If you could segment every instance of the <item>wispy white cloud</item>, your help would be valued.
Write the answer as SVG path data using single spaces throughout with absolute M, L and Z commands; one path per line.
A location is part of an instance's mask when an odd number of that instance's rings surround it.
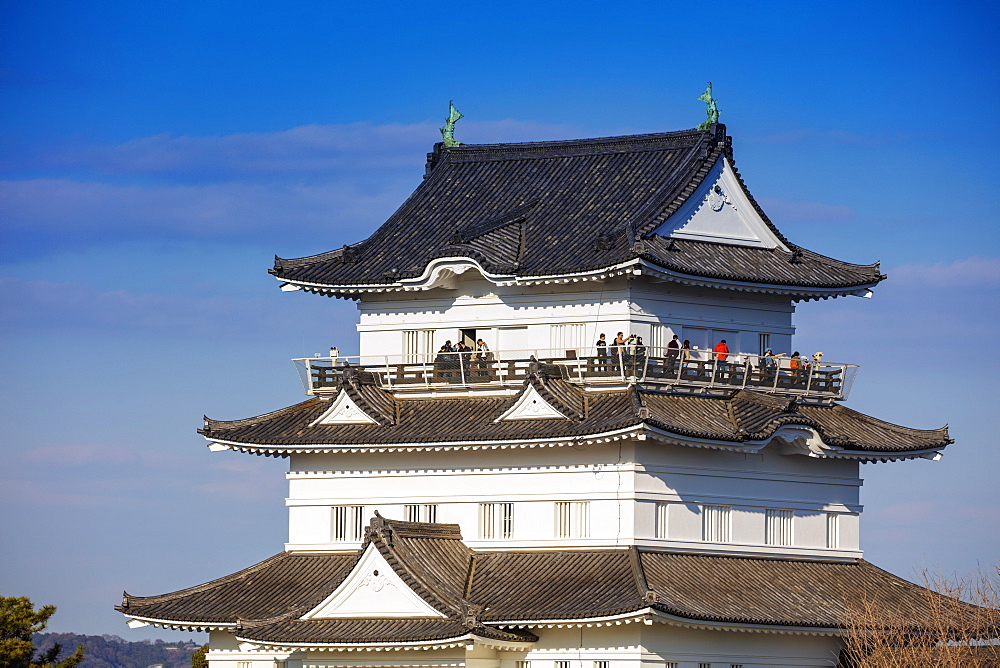
M 303 231 L 329 227 L 338 223 L 364 226 L 391 212 L 412 184 L 387 183 L 380 188 L 361 188 L 355 183 L 345 182 L 319 185 L 230 183 L 199 185 L 122 185 L 61 179 L 35 179 L 0 182 L 0 208 L 3 212 L 7 234 L 19 233 L 48 234 L 56 245 L 61 235 L 83 236 L 91 240 L 107 240 L 107 236 L 151 238 L 254 238 L 266 229 L 274 233 L 290 224 Z
M 260 297 L 246 298 L 220 293 L 205 296 L 140 293 L 123 290 L 104 291 L 79 283 L 58 283 L 7 277 L 0 279 L 0 312 L 5 327 L 10 330 L 88 331 L 101 333 L 105 336 L 144 332 L 148 334 L 186 338 L 213 336 L 238 336 L 241 341 L 258 334 L 274 333 L 274 321 L 292 321 L 311 322 L 308 312 L 304 313 L 301 301 L 285 299 L 277 290 L 261 291 Z
M 308 177 L 325 179 L 335 174 L 348 178 L 360 171 L 406 168 L 418 175 L 426 154 L 440 137 L 436 124 L 375 124 L 359 122 L 339 125 L 307 125 L 271 133 L 242 133 L 220 136 L 173 136 L 166 134 L 140 138 L 116 145 L 80 145 L 4 161 L 0 166 L 7 171 L 22 169 L 76 170 L 106 175 L 153 175 L 161 177 L 218 181 L 263 176 L 273 178 Z M 461 139 L 470 143 L 530 141 L 561 136 L 574 136 L 579 130 L 570 126 L 509 120 L 486 122 L 462 122 L 458 133 Z
M 779 198 L 760 198 L 758 201 L 763 209 L 776 224 L 817 223 L 852 223 L 856 218 L 856 212 L 850 207 L 819 202 L 799 201 L 788 200 Z
M 987 288 L 1000 286 L 1000 258 L 971 257 L 949 263 L 900 265 L 889 270 L 894 282 L 901 285 L 928 289 L 939 288 L 963 288 L 976 287 Z

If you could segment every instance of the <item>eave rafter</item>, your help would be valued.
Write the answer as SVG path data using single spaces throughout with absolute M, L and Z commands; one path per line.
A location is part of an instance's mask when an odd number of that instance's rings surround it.
M 314 444 L 298 446 L 278 446 L 267 444 L 229 441 L 205 436 L 211 451 L 231 450 L 261 456 L 286 457 L 294 454 L 317 453 L 349 453 L 484 450 L 527 448 L 548 448 L 566 446 L 578 447 L 631 439 L 643 440 L 647 438 L 677 446 L 721 450 L 754 454 L 781 439 L 779 432 L 760 440 L 750 441 L 729 441 L 680 435 L 655 426 L 643 423 L 632 427 L 592 435 L 531 440 L 442 442 L 430 443 L 400 443 L 365 446 L 348 444 Z M 816 440 L 822 443 L 823 448 L 791 453 L 805 455 L 816 458 L 849 459 L 867 463 L 897 461 L 920 458 L 936 460 L 940 458 L 946 445 L 905 452 L 882 452 L 851 450 L 824 443 L 820 434 L 810 428 Z
M 873 289 L 882 279 L 858 285 L 843 287 L 819 287 L 786 285 L 710 278 L 687 274 L 660 267 L 650 261 L 638 258 L 622 263 L 587 271 L 537 276 L 523 276 L 494 274 L 487 271 L 473 258 L 462 256 L 439 258 L 428 264 L 421 277 L 384 284 L 337 285 L 307 282 L 278 277 L 283 291 L 301 290 L 330 297 L 356 299 L 367 293 L 427 291 L 439 287 L 437 268 L 444 262 L 465 262 L 486 280 L 499 287 L 520 286 L 532 286 L 600 281 L 623 276 L 644 276 L 658 280 L 687 285 L 745 292 L 787 295 L 799 302 L 848 296 L 870 297 Z

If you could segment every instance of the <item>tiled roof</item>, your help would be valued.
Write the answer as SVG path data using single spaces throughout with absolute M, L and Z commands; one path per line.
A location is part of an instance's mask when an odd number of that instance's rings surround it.
M 863 599 L 907 614 L 918 625 L 933 618 L 932 593 L 863 561 L 831 562 L 702 555 L 623 549 L 567 551 L 472 551 L 457 538 L 457 526 L 405 522 L 377 517 L 368 528 L 364 547 L 355 555 L 277 556 L 231 576 L 198 587 L 158 597 L 128 597 L 127 605 L 117 608 L 128 615 L 190 625 L 212 621 L 238 624 L 235 634 L 242 639 L 279 643 L 395 643 L 452 639 L 467 634 L 508 641 L 532 641 L 536 637 L 518 627 L 560 620 L 586 620 L 650 610 L 677 618 L 725 624 L 837 628 L 848 625 L 853 603 Z M 304 620 L 300 618 L 338 587 L 368 544 L 375 544 L 395 572 L 419 595 L 446 614 L 446 618 L 399 618 L 379 619 L 331 618 Z M 307 560 L 313 568 L 287 568 Z M 329 575 L 317 579 L 319 569 Z
M 525 380 L 569 419 L 495 421 L 518 397 L 405 398 L 371 386 L 362 389 L 368 405 L 380 405 L 381 415 L 394 415 L 394 421 L 381 424 L 311 425 L 330 404 L 320 397 L 255 418 L 232 421 L 208 420 L 201 432 L 207 439 L 243 449 L 280 455 L 307 446 L 373 446 L 449 442 L 490 442 L 590 436 L 644 425 L 683 438 L 707 439 L 736 445 L 769 439 L 782 426 L 797 425 L 814 429 L 827 445 L 858 453 L 907 453 L 943 448 L 951 442 L 947 429 L 919 430 L 892 424 L 835 404 L 811 405 L 748 390 L 736 390 L 721 396 L 673 394 L 637 388 L 604 392 L 587 392 L 567 381 L 546 375 L 544 369 Z
M 134 597 L 126 593 L 120 610 L 146 618 L 171 620 L 178 619 L 206 624 L 235 622 L 239 619 L 267 619 L 287 612 L 290 606 L 317 604 L 322 600 L 326 588 L 341 581 L 348 573 L 356 560 L 356 555 L 295 555 L 288 553 L 280 553 L 253 566 L 210 582 L 168 594 L 145 597 Z
M 314 289 L 329 286 L 390 285 L 402 279 L 418 278 L 434 258 L 470 257 L 491 274 L 508 277 L 529 278 L 602 270 L 639 258 L 666 271 L 703 278 L 810 289 L 848 288 L 875 284 L 882 278 L 877 265 L 855 265 L 824 257 L 791 244 L 775 228 L 744 186 L 745 193 L 763 220 L 790 250 L 754 248 L 676 239 L 670 241 L 652 234 L 695 191 L 722 155 L 733 161 L 731 142 L 721 124 L 706 132 L 693 130 L 598 139 L 490 145 L 436 146 L 426 178 L 402 205 L 368 240 L 304 259 L 276 259 L 272 273 L 278 278 Z

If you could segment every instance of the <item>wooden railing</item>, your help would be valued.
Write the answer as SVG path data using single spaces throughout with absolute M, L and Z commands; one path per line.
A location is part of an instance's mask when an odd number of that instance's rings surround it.
M 521 385 L 533 364 L 540 362 L 555 366 L 563 379 L 583 384 L 608 384 L 639 383 L 696 388 L 744 388 L 774 393 L 835 399 L 846 399 L 858 369 L 858 365 L 824 362 L 812 358 L 765 357 L 753 354 L 729 353 L 723 356 L 707 351 L 656 350 L 657 355 L 649 355 L 642 346 L 635 348 L 612 348 L 607 356 L 577 356 L 576 351 L 528 350 L 493 352 L 446 352 L 403 360 L 402 356 L 328 357 L 301 358 L 294 360 L 299 369 L 307 393 L 312 394 L 336 387 L 345 368 L 368 374 L 382 387 L 401 389 Z

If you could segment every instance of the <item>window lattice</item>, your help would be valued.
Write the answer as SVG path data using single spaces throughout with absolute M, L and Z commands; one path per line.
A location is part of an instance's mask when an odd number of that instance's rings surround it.
M 434 336 L 435 330 L 403 330 L 403 363 L 422 363 L 431 361 L 435 352 L 434 347 Z
M 555 533 L 557 538 L 577 538 L 589 536 L 589 502 L 585 501 L 577 502 L 555 502 Z
M 767 545 L 784 546 L 789 546 L 793 544 L 793 537 L 792 533 L 793 523 L 793 511 L 781 509 L 767 509 L 765 512 L 765 542 Z
M 333 506 L 332 511 L 332 540 L 344 542 L 360 541 L 363 534 L 363 506 Z
M 731 538 L 731 507 L 718 505 L 704 505 L 702 508 L 702 537 L 704 541 L 722 543 L 730 542 Z
M 656 502 L 655 529 L 655 538 L 664 538 L 664 539 L 668 537 L 668 524 L 669 508 L 670 504 L 666 502 Z
M 510 539 L 513 534 L 513 503 L 481 503 L 479 507 L 479 531 L 481 539 Z
M 406 520 L 413 522 L 426 522 L 433 523 L 437 521 L 437 504 L 415 504 L 404 506 Z
M 838 549 L 840 546 L 840 530 L 839 523 L 840 513 L 831 512 L 826 514 L 826 547 L 830 549 Z

